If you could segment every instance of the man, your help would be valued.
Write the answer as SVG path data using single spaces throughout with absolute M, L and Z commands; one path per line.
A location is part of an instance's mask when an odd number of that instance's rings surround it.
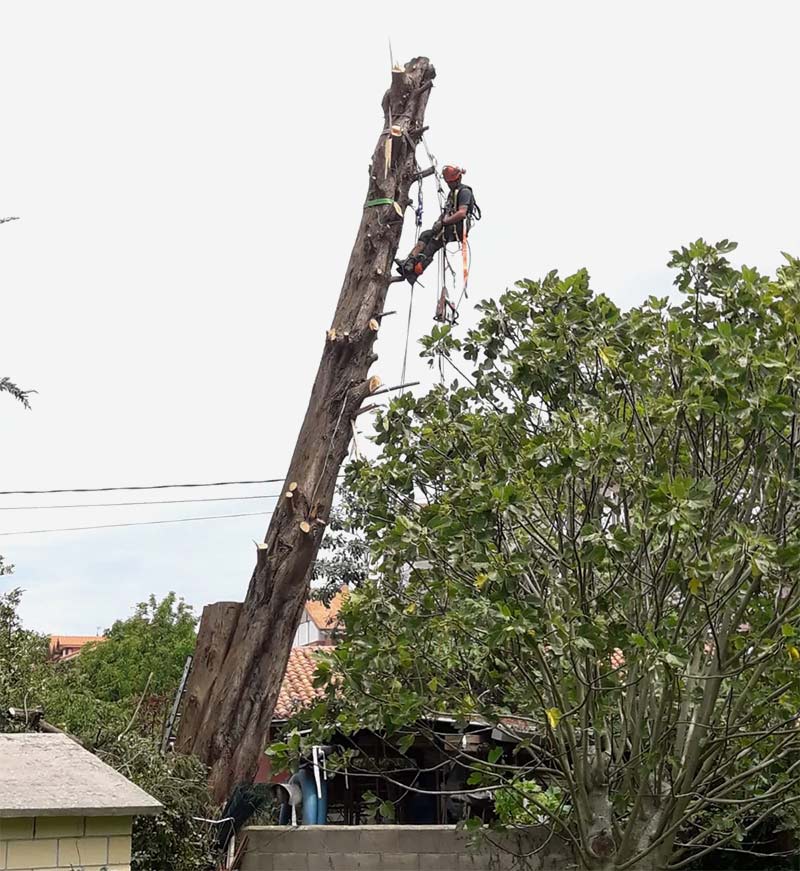
M 436 221 L 431 229 L 421 233 L 417 243 L 404 261 L 397 261 L 397 267 L 400 275 L 393 278 L 392 281 L 408 280 L 412 285 L 432 261 L 436 253 L 448 242 L 461 242 L 469 232 L 472 218 L 479 219 L 480 213 L 471 188 L 462 184 L 462 177 L 465 171 L 461 167 L 447 165 L 443 169 L 442 175 L 450 190 L 445 208 L 440 218 Z

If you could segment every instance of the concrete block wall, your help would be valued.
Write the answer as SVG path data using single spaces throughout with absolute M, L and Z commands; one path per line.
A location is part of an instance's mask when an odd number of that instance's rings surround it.
M 525 834 L 491 835 L 493 842 L 502 843 L 503 850 L 485 845 L 477 852 L 471 849 L 469 835 L 450 826 L 409 826 L 381 825 L 373 826 L 252 827 L 245 829 L 248 841 L 241 871 L 502 871 L 523 867 L 535 871 L 560 871 L 569 866 L 569 854 L 561 843 L 553 840 L 540 852 L 528 857 L 525 864 L 513 856 L 529 852 L 545 844 L 547 833 L 542 830 L 527 830 Z
M 105 816 L 92 817 L 72 816 L 57 817 L 39 816 L 40 817 L 0 818 L 0 871 L 130 871 L 132 818 Z

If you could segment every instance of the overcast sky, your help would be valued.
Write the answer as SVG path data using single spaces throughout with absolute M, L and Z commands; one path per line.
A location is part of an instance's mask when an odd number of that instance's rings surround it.
M 699 236 L 739 240 L 736 260 L 773 271 L 783 250 L 800 253 L 797 98 L 799 5 L 792 2 L 421 3 L 111 2 L 4 0 L 0 4 L 0 216 L 19 215 L 22 220 L 0 226 L 0 374 L 36 391 L 30 412 L 1 396 L 0 490 L 45 489 L 283 477 L 296 437 L 362 209 L 367 165 L 382 123 L 380 101 L 389 78 L 388 37 L 398 59 L 427 54 L 439 71 L 428 109 L 429 145 L 441 162 L 461 163 L 486 217 L 474 232 L 470 301 L 497 294 L 519 277 L 589 267 L 595 285 L 625 307 L 669 290 L 668 251 Z M 174 590 L 196 605 L 243 596 L 272 499 L 111 508 L 0 511 L 0 551 L 17 569 L 4 583 L 26 589 L 22 616 L 31 628 L 59 634 L 95 633 L 149 594 Z M 0 507 L 275 494 L 277 485 L 135 493 L 0 497 Z M 388 302 L 403 313 L 385 322 L 374 372 L 394 384 L 400 375 L 408 296 L 406 285 L 393 285 Z M 261 511 L 259 516 L 81 532 L 17 535 L 8 532 Z M 434 280 L 415 296 L 412 343 L 430 327 L 435 300 Z M 412 344 L 408 377 L 433 380 Z M 435 219 L 433 187 L 427 187 L 427 222 Z

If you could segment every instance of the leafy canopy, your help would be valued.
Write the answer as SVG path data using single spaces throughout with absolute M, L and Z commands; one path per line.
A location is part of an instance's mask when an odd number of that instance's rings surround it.
M 797 470 L 800 363 L 800 262 L 790 257 L 773 279 L 726 259 L 734 244 L 697 242 L 672 254 L 680 300 L 652 298 L 626 312 L 590 288 L 587 272 L 523 282 L 480 307 L 481 322 L 461 340 L 442 325 L 425 341 L 425 353 L 470 373 L 417 399 L 405 393 L 377 421 L 378 462 L 351 465 L 348 477 L 371 548 L 373 575 L 346 605 L 347 636 L 319 677 L 338 671 L 325 708 L 315 711 L 316 740 L 335 729 L 380 728 L 402 747 L 438 711 L 493 723 L 510 716 L 525 724 L 514 759 L 493 765 L 460 753 L 476 785 L 519 792 L 529 823 L 545 819 L 586 868 L 683 868 L 713 848 L 734 851 L 752 842 L 766 824 L 793 826 L 800 797 L 800 617 L 800 483 Z
M 33 705 L 37 690 L 41 687 L 45 677 L 44 665 L 48 649 L 48 637 L 23 628 L 18 613 L 22 592 L 19 588 L 15 588 L 0 594 L 0 724 L 10 707 L 17 707 L 24 709 L 26 705 Z M 0 558 L 0 575 L 10 574 L 10 567 Z
M 146 690 L 155 695 L 174 694 L 181 676 L 186 658 L 194 651 L 196 618 L 191 607 L 172 592 L 159 601 L 152 594 L 147 601 L 137 605 L 132 617 L 116 621 L 107 632 L 107 641 L 85 650 L 77 662 L 79 672 L 96 697 L 108 701 L 117 701 L 130 698 Z
M 25 729 L 25 723 L 1 716 L 8 707 L 43 708 L 45 720 L 64 728 L 87 748 L 161 801 L 165 809 L 158 817 L 138 818 L 133 835 L 133 868 L 137 871 L 161 871 L 166 867 L 181 871 L 208 871 L 215 866 L 215 831 L 201 820 L 216 815 L 207 788 L 205 767 L 193 757 L 159 753 L 166 708 L 174 696 L 187 654 L 194 646 L 194 620 L 188 607 L 172 593 L 159 602 L 153 597 L 138 606 L 130 619 L 117 621 L 108 633 L 109 640 L 65 663 L 49 661 L 48 638 L 25 629 L 18 617 L 20 590 L 13 590 L 0 597 L 0 731 Z

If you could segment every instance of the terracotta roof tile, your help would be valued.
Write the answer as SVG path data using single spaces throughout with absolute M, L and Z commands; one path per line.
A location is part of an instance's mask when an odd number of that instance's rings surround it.
M 305 646 L 292 648 L 273 716 L 277 720 L 286 720 L 294 713 L 313 704 L 315 700 L 321 696 L 323 690 L 313 688 L 313 679 L 317 661 L 317 653 L 321 651 L 330 651 L 332 646 L 316 645 Z
M 334 628 L 338 623 L 339 611 L 346 598 L 348 591 L 344 586 L 341 591 L 335 595 L 327 608 L 322 602 L 309 600 L 306 604 L 306 611 L 318 629 L 324 630 Z
M 87 644 L 92 643 L 100 643 L 106 640 L 106 636 L 80 636 L 50 635 L 50 649 L 51 655 L 57 651 L 72 648 L 81 648 Z

